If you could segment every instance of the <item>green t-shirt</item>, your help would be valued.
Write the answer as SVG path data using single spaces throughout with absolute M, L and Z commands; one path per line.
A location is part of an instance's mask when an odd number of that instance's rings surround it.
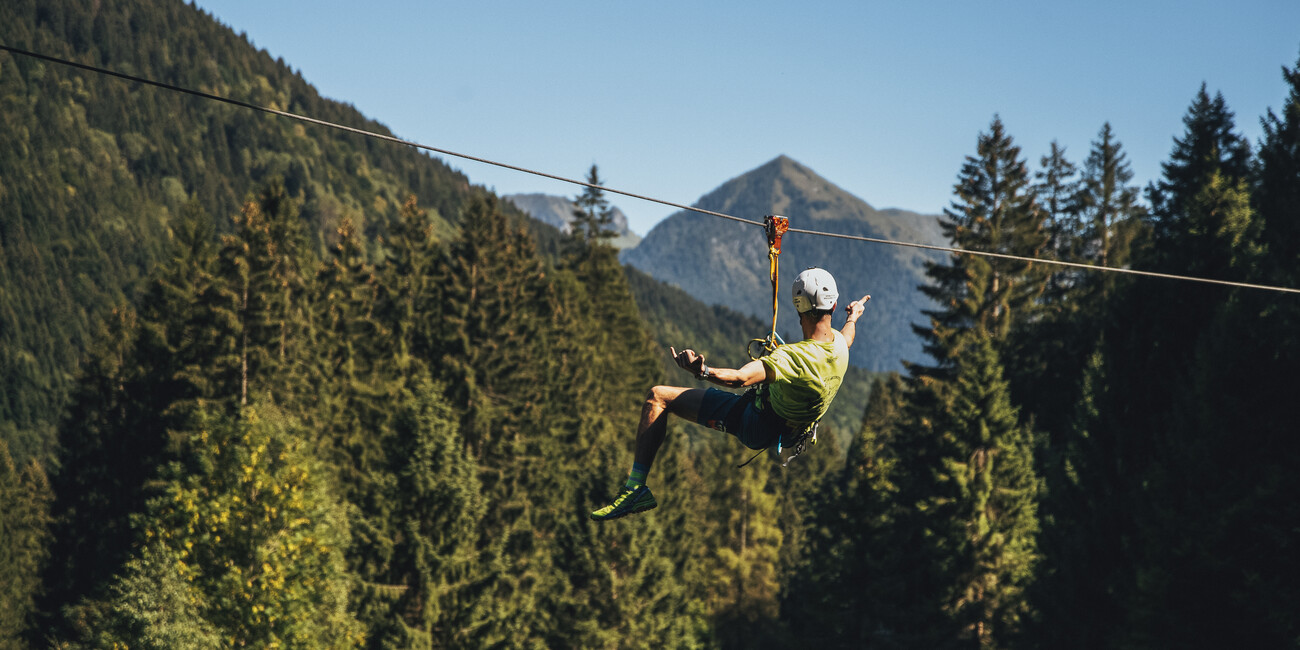
M 768 387 L 768 400 L 774 412 L 780 417 L 797 422 L 811 422 L 819 420 L 826 412 L 840 386 L 848 365 L 849 349 L 844 336 L 838 331 L 833 330 L 833 341 L 824 343 L 809 339 L 791 344 L 780 345 L 770 354 L 761 359 L 773 381 Z

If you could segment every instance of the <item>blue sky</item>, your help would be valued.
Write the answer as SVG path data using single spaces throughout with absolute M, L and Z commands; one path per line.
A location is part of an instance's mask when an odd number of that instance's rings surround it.
M 686 205 L 728 180 L 785 153 L 874 206 L 938 213 L 949 203 L 957 172 L 996 113 L 1034 167 L 1055 139 L 1081 164 L 1102 124 L 1108 120 L 1124 146 L 1139 185 L 1156 178 L 1182 128 L 1182 117 L 1201 84 L 1224 95 L 1242 133 L 1257 143 L 1263 112 L 1280 107 L 1287 93 L 1280 71 L 1300 59 L 1300 0 L 1035 2 L 1018 0 L 903 2 L 690 2 L 566 1 L 388 2 L 198 0 L 198 5 L 298 70 L 326 96 L 347 101 L 407 140 L 578 179 L 595 163 L 609 186 Z M 577 186 L 458 159 L 447 162 L 498 193 L 533 192 L 574 196 Z M 675 210 L 666 206 L 613 196 L 640 235 Z

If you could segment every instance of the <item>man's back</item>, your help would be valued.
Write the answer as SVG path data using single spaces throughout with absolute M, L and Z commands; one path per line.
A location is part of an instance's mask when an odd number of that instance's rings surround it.
M 830 342 L 821 342 L 810 338 L 796 343 L 782 345 L 762 360 L 773 380 L 768 389 L 769 401 L 775 413 L 785 419 L 797 422 L 815 422 L 824 415 L 839 388 L 848 365 L 849 349 L 845 338 L 839 331 L 831 330 L 833 337 Z

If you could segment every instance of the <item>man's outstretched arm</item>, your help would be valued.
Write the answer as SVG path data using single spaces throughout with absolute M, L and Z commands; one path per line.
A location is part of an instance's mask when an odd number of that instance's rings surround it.
M 735 388 L 745 387 L 760 383 L 767 383 L 772 380 L 768 375 L 767 367 L 760 361 L 754 360 L 737 369 L 709 367 L 705 364 L 703 356 L 690 349 L 685 349 L 680 353 L 670 347 L 671 352 L 678 366 L 699 378 L 724 387 Z
M 870 299 L 871 295 L 866 295 L 861 300 L 849 303 L 845 308 L 848 313 L 848 316 L 844 325 L 840 331 L 845 338 L 847 346 L 851 348 L 854 342 L 856 335 L 856 322 L 865 310 L 865 303 Z

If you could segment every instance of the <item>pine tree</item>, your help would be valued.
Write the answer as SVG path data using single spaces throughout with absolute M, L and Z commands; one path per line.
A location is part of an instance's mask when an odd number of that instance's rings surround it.
M 1293 456 L 1292 418 L 1288 405 L 1295 383 L 1283 380 L 1300 355 L 1295 333 L 1300 311 L 1285 297 L 1257 291 L 1230 290 L 1207 306 L 1196 303 L 1197 292 L 1185 288 L 1170 317 L 1184 317 L 1188 326 L 1171 341 L 1192 347 L 1181 359 L 1154 359 L 1173 368 L 1169 411 L 1163 418 L 1169 425 L 1153 442 L 1162 452 L 1161 462 L 1150 468 L 1147 489 L 1176 497 L 1137 522 L 1143 553 L 1135 601 L 1135 632 L 1143 638 L 1169 638 L 1183 645 L 1219 646 L 1229 643 L 1224 628 L 1244 630 L 1239 641 L 1257 647 L 1289 644 L 1298 632 L 1294 621 L 1279 612 L 1294 608 L 1300 597 L 1290 582 L 1263 577 L 1285 573 L 1295 562 L 1281 547 L 1276 533 L 1298 517 L 1289 495 L 1296 485 L 1285 459 Z M 1295 206 L 1277 206 L 1277 193 L 1286 187 L 1288 137 L 1294 142 L 1296 133 L 1271 114 L 1266 116 L 1254 186 L 1249 188 L 1226 169 L 1212 169 L 1186 206 L 1184 243 L 1199 247 L 1205 273 L 1228 278 L 1267 278 L 1282 267 L 1290 245 L 1285 225 Z M 1294 104 L 1296 78 L 1284 67 Z M 1213 611 L 1221 625 L 1207 624 L 1203 612 Z M 1194 477 L 1214 475 L 1214 482 L 1201 482 Z
M 651 645 L 680 645 L 699 638 L 700 606 L 682 593 L 681 571 L 673 565 L 669 530 L 650 521 L 636 528 L 602 527 L 582 516 L 607 495 L 613 477 L 625 470 L 641 396 L 659 370 L 617 260 L 608 245 L 574 237 L 567 244 L 587 249 L 589 255 L 563 258 L 551 269 L 540 259 L 532 240 L 510 223 L 492 203 L 471 204 L 461 233 L 434 266 L 427 320 L 433 323 L 430 365 L 446 383 L 464 445 L 476 464 L 486 510 L 478 531 L 478 550 L 473 572 L 455 580 L 478 596 L 472 609 L 447 614 L 468 623 L 481 643 L 606 646 L 634 636 Z
M 172 440 L 172 432 L 184 428 L 186 405 L 201 399 L 214 399 L 223 389 L 221 373 L 211 372 L 210 360 L 216 354 L 223 324 L 204 303 L 216 284 L 211 223 L 201 209 L 192 204 L 186 207 L 177 223 L 172 257 L 161 265 L 146 284 L 141 299 L 141 314 L 122 307 L 104 324 L 99 344 L 86 364 L 71 408 L 61 428 L 63 471 L 56 479 L 58 525 L 54 552 L 58 562 L 52 564 L 50 614 L 101 587 L 127 558 L 130 542 L 129 515 L 144 509 L 144 485 L 154 478 Z
M 304 365 L 298 356 L 305 349 L 304 284 L 295 279 L 307 261 L 298 246 L 292 208 L 273 182 L 258 202 L 250 202 L 234 234 L 225 237 L 220 247 L 212 247 L 210 224 L 200 210 L 191 206 L 179 222 L 173 256 L 146 285 L 140 315 L 124 308 L 104 330 L 102 349 L 89 364 L 63 432 L 66 452 L 57 488 L 58 526 L 50 611 L 74 602 L 92 608 L 97 605 L 82 598 L 105 589 L 109 578 L 124 566 L 133 540 L 129 517 L 144 510 L 148 486 L 157 479 L 160 467 L 176 459 L 200 412 L 230 412 L 248 398 L 250 381 L 258 382 L 255 387 L 303 403 Z
M 1268 464 L 1256 465 L 1238 450 L 1257 434 L 1272 441 L 1281 430 L 1254 422 L 1261 414 L 1242 412 L 1236 391 L 1259 386 L 1259 366 L 1242 366 L 1242 354 L 1256 345 L 1225 346 L 1225 341 L 1253 327 L 1256 315 L 1233 314 L 1241 297 L 1207 301 L 1204 293 L 1190 286 L 1163 291 L 1164 303 L 1138 321 L 1154 329 L 1114 336 L 1123 346 L 1113 354 L 1135 357 L 1114 374 L 1113 407 L 1127 411 L 1130 419 L 1118 429 L 1141 442 L 1122 456 L 1143 481 L 1129 489 L 1151 500 L 1130 512 L 1138 541 L 1133 601 L 1127 604 L 1138 640 L 1169 639 L 1181 645 L 1219 646 L 1230 641 L 1219 626 L 1200 625 L 1204 610 L 1238 623 L 1230 627 L 1250 630 L 1244 638 L 1253 638 L 1275 626 L 1260 626 L 1256 606 L 1233 600 L 1243 589 L 1239 571 L 1226 558 L 1249 558 L 1238 551 L 1237 540 L 1253 526 L 1222 513 L 1249 509 L 1256 498 L 1256 475 Z M 1226 188 L 1225 177 L 1215 172 L 1186 204 L 1186 237 L 1206 246 L 1205 269 L 1215 277 L 1246 278 L 1258 253 L 1253 240 L 1254 216 L 1243 180 Z M 1201 478 L 1213 475 L 1220 479 L 1208 484 Z M 1258 358 L 1274 358 L 1276 349 L 1271 350 Z M 1229 382 L 1234 390 L 1224 392 L 1222 382 Z M 1214 233 L 1199 229 L 1213 223 Z M 1252 430 L 1243 438 L 1237 430 Z
M 1127 184 L 1134 178 L 1121 145 L 1106 122 L 1094 142 L 1083 171 L 1080 199 L 1085 227 L 1083 237 L 1086 246 L 1081 259 L 1103 266 L 1124 267 L 1130 262 L 1130 249 L 1135 234 L 1135 228 L 1145 215 L 1145 210 L 1137 203 L 1138 189 Z
M 393 611 L 394 596 L 405 585 L 394 582 L 393 558 L 402 539 L 402 523 L 398 514 L 403 498 L 397 488 L 397 459 L 390 457 L 396 444 L 395 406 L 405 400 L 393 328 L 382 320 L 384 309 L 379 271 L 367 258 L 364 245 L 351 219 L 345 217 L 339 226 L 334 240 L 313 281 L 312 309 L 316 326 L 311 333 L 317 396 L 311 410 L 313 421 L 319 423 L 317 456 L 328 462 L 341 498 L 354 507 L 348 509 L 352 543 L 347 552 L 349 568 L 361 586 L 354 594 L 354 605 L 360 619 L 373 630 L 399 625 L 401 614 Z
M 606 243 L 618 234 L 611 228 L 613 211 L 600 187 L 605 182 L 599 177 L 597 165 L 593 164 L 589 171 L 585 180 L 588 184 L 575 200 L 571 235 L 581 241 Z
M 477 564 L 477 534 L 485 509 L 475 465 L 459 432 L 455 413 L 444 403 L 443 389 L 429 380 L 427 367 L 442 362 L 432 354 L 441 346 L 437 318 L 425 315 L 438 309 L 435 262 L 438 257 L 430 217 L 411 196 L 407 199 L 381 248 L 382 265 L 374 266 L 364 260 L 358 234 L 346 224 L 319 283 L 327 326 L 326 347 L 334 350 L 327 374 L 335 385 L 326 401 L 339 404 L 329 420 L 348 424 L 340 430 L 352 441 L 340 446 L 346 472 L 360 479 L 345 481 L 355 492 L 353 567 L 362 581 L 358 613 L 371 629 L 370 646 L 454 646 L 465 642 L 468 631 L 482 624 L 483 611 L 470 595 L 485 573 Z
M 232 409 L 238 378 L 227 364 L 222 372 L 214 372 L 215 360 L 232 355 L 235 338 L 220 304 L 224 279 L 218 276 L 215 225 L 198 203 L 186 203 L 176 227 L 170 257 L 154 270 L 140 299 L 140 330 L 134 357 L 141 366 L 142 384 L 138 393 L 144 403 L 139 408 L 157 419 L 156 427 L 181 431 L 186 427 L 185 416 L 200 402 L 223 403 Z
M 1042 213 L 1029 186 L 1029 176 L 1025 163 L 1000 119 L 995 116 L 988 133 L 979 134 L 976 155 L 967 157 L 954 189 L 956 196 L 941 223 L 945 233 L 957 247 L 1037 258 L 1047 246 L 1049 237 Z M 988 276 L 978 292 L 961 289 L 974 281 L 966 275 L 966 267 L 959 263 L 946 267 L 930 265 L 928 273 L 936 282 L 935 286 L 922 288 L 924 292 L 945 306 L 949 316 L 973 319 L 969 324 L 991 333 L 998 344 L 1005 342 L 1014 322 L 1029 322 L 1037 308 L 1037 301 L 1045 287 L 1046 269 L 1028 262 L 985 257 Z M 972 303 L 960 311 L 952 309 L 948 298 L 961 294 Z
M 534 489 L 579 512 L 608 497 L 611 485 L 626 472 L 630 445 L 644 391 L 656 381 L 661 370 L 650 338 L 643 327 L 617 252 L 608 242 L 610 207 L 599 188 L 587 188 L 576 202 L 589 218 L 578 215 L 553 276 L 554 307 L 552 326 L 561 332 L 538 362 L 551 375 L 566 379 L 550 385 L 549 434 L 531 448 L 549 461 L 546 473 L 533 475 Z M 672 559 L 669 529 L 651 522 L 635 527 L 612 527 L 547 512 L 536 522 L 553 533 L 561 552 L 553 554 L 554 569 L 573 578 L 574 588 L 560 596 L 557 630 L 581 630 L 583 636 L 551 639 L 550 643 L 576 642 L 583 645 L 607 645 L 628 638 L 641 638 L 652 644 L 677 645 L 694 636 L 691 620 L 695 620 Z M 588 182 L 600 183 L 594 167 Z
M 453 403 L 465 410 L 462 431 L 467 445 L 486 473 L 496 473 L 507 459 L 515 459 L 523 422 L 539 422 L 545 405 L 540 399 L 546 383 L 541 369 L 527 362 L 549 346 L 546 309 L 551 304 L 543 268 L 527 235 L 511 227 L 492 202 L 478 201 L 466 208 L 461 237 L 452 244 L 433 274 L 437 293 L 424 317 L 438 325 L 438 348 L 432 351 L 431 365 L 440 367 L 453 395 Z M 505 478 L 494 476 L 484 484 L 491 491 Z
M 201 593 L 183 575 L 184 560 L 175 552 L 159 544 L 151 544 L 142 548 L 138 556 L 127 563 L 123 571 L 109 587 L 109 596 L 102 606 L 83 606 L 76 609 L 77 617 L 74 636 L 63 640 L 57 647 L 74 649 L 117 648 L 140 648 L 148 650 L 205 650 L 223 645 L 219 631 L 204 618 L 205 602 Z
M 661 369 L 613 247 L 599 238 L 588 239 L 576 230 L 554 276 L 561 336 L 543 363 L 566 381 L 556 384 L 549 417 L 553 430 L 537 451 L 551 461 L 539 488 L 581 514 L 609 497 L 611 489 L 626 476 L 641 403 L 647 388 L 658 382 Z M 700 643 L 702 608 L 686 589 L 689 576 L 676 550 L 703 541 L 659 518 L 643 518 L 634 526 L 614 526 L 546 513 L 561 552 L 555 554 L 556 569 L 569 576 L 579 576 L 572 591 L 564 594 L 561 611 L 565 621 L 559 628 L 582 631 L 572 639 L 587 646 L 613 645 L 630 638 L 644 639 L 648 645 L 677 646 Z M 681 460 L 680 449 L 663 453 L 654 473 L 665 513 L 673 504 L 678 489 L 671 464 Z M 558 637 L 550 643 L 567 643 Z
M 453 412 L 441 398 L 441 388 L 426 380 L 420 380 L 399 406 L 395 458 L 403 459 L 394 498 L 401 501 L 394 516 L 400 521 L 401 535 L 393 561 L 392 582 L 403 586 L 398 606 L 404 615 L 392 641 L 403 646 L 436 647 L 459 647 L 473 642 L 472 631 L 481 623 L 482 611 L 476 600 L 478 550 L 476 533 L 487 505 L 482 496 L 476 470 L 459 435 Z M 379 641 L 378 631 L 372 627 L 372 642 Z
M 917 428 L 913 437 L 900 443 L 900 463 L 913 471 L 903 480 L 899 495 L 905 513 L 900 524 L 920 532 L 921 553 L 928 575 L 919 594 L 910 607 L 923 607 L 911 620 L 922 622 L 910 631 L 930 635 L 930 643 L 950 643 L 956 638 L 967 639 L 980 647 L 1002 647 L 1013 643 L 1032 611 L 1027 596 L 1039 558 L 1037 504 L 1041 484 L 1034 467 L 1032 435 L 1018 420 L 989 335 L 972 329 L 955 335 L 949 358 L 954 374 L 947 381 L 934 381 L 922 375 L 910 379 L 913 395 L 908 404 L 908 424 Z M 926 632 L 923 623 L 937 613 L 924 611 L 927 602 L 939 608 L 941 627 Z
M 179 559 L 180 576 L 198 592 L 204 618 L 232 645 L 281 645 L 324 648 L 355 647 L 364 633 L 347 609 L 349 584 L 343 557 L 349 540 L 345 513 L 325 482 L 327 475 L 306 449 L 307 435 L 296 422 L 270 406 L 246 408 L 238 419 L 200 414 L 201 427 L 186 438 L 185 465 L 174 465 L 165 485 L 134 524 L 145 540 Z
M 1047 489 L 1042 515 L 1044 562 L 1034 589 L 1033 601 L 1039 609 L 1039 617 L 1033 622 L 1030 637 L 1037 646 L 1081 649 L 1118 646 L 1125 635 L 1123 604 L 1117 593 L 1132 569 L 1130 553 L 1117 531 L 1123 530 L 1125 513 L 1119 507 L 1126 489 L 1136 480 L 1123 471 L 1124 465 L 1118 461 L 1124 442 L 1116 432 L 1120 429 L 1101 408 L 1108 402 L 1105 357 L 1099 350 L 1090 355 L 1083 369 L 1079 394 L 1062 428 L 1065 432 L 1054 438 L 1044 458 Z
M 907 473 L 900 476 L 896 507 L 901 538 L 917 541 L 902 564 L 910 567 L 912 588 L 900 606 L 900 633 L 929 645 L 966 640 L 985 648 L 1009 644 L 1022 629 L 1024 617 L 1031 611 L 1026 592 L 1037 560 L 1039 478 L 1033 462 L 1034 437 L 1013 405 L 997 348 L 1016 349 L 1009 335 L 1036 321 L 1046 272 L 1028 263 L 954 254 L 949 265 L 932 264 L 927 271 L 935 284 L 923 289 L 941 308 L 928 312 L 930 327 L 915 327 L 935 365 L 910 365 L 903 419 L 909 434 L 896 439 L 895 453 Z M 995 119 L 989 133 L 980 135 L 976 156 L 968 157 L 956 187 L 957 196 L 944 227 L 958 246 L 1034 257 L 1049 243 L 1042 213 L 1027 188 L 1028 174 L 1000 121 Z
M 1091 279 L 1088 272 L 1070 267 L 1052 266 L 1046 287 L 1038 302 L 1042 314 L 1023 325 L 1014 344 L 1016 362 L 1007 368 L 1017 404 L 1022 405 L 1025 416 L 1037 419 L 1040 426 L 1051 432 L 1054 420 L 1059 418 L 1062 404 L 1068 404 L 1074 397 L 1071 388 L 1076 380 L 1074 363 L 1081 358 L 1079 344 L 1092 345 L 1076 331 L 1080 313 L 1089 309 L 1082 298 Z M 1065 157 L 1065 150 L 1054 141 L 1048 155 L 1041 157 L 1033 192 L 1045 216 L 1049 240 L 1046 252 L 1055 259 L 1075 263 L 1096 262 L 1089 254 L 1085 207 L 1087 178 L 1081 178 L 1077 167 Z
M 630 423 L 636 414 L 629 415 L 629 406 L 637 403 L 660 372 L 653 341 L 645 330 L 616 249 L 609 244 L 607 227 L 611 209 L 601 190 L 589 187 L 574 201 L 580 208 L 574 213 L 588 215 L 575 221 L 586 225 L 574 229 L 567 242 L 562 267 L 573 275 L 572 292 L 560 298 L 560 305 L 568 307 L 565 330 L 573 333 L 559 344 L 569 346 L 565 353 L 579 357 L 595 351 L 609 351 L 597 360 L 563 371 L 573 379 L 565 389 L 575 404 L 576 425 L 593 429 L 585 438 L 623 439 L 626 433 L 615 434 L 609 431 L 614 421 Z M 595 184 L 599 180 L 594 165 L 587 180 Z
M 390 327 L 397 347 L 395 353 L 400 364 L 409 358 L 429 360 L 433 358 L 435 343 L 434 326 L 425 314 L 436 313 L 433 302 L 435 293 L 433 270 L 438 252 L 430 214 L 419 207 L 416 197 L 410 196 L 399 211 L 399 217 L 391 227 L 391 235 L 384 240 L 384 263 L 380 271 L 380 297 L 377 302 L 378 318 Z
M 295 201 L 289 197 L 281 179 L 275 177 L 251 200 L 246 202 L 241 214 L 234 221 L 234 233 L 223 236 L 218 271 L 226 280 L 225 297 L 237 326 L 238 340 L 235 359 L 240 383 L 239 398 L 241 405 L 248 403 L 252 391 L 266 391 L 280 404 L 290 404 L 308 399 L 310 378 L 301 376 L 298 371 L 306 365 L 311 319 L 308 306 L 309 270 L 313 266 Z
M 1049 237 L 1048 250 L 1057 259 L 1074 262 L 1082 259 L 1082 227 L 1079 200 L 1080 184 L 1077 167 L 1065 157 L 1065 149 L 1053 140 L 1049 154 L 1040 158 L 1040 169 L 1035 175 L 1038 182 L 1034 184 L 1033 191 L 1047 219 Z M 1079 280 L 1079 272 L 1067 269 L 1053 270 L 1044 301 L 1052 308 L 1058 309 L 1067 308 L 1069 302 L 1065 296 Z
M 318 325 L 313 337 L 314 356 L 320 367 L 319 374 L 324 378 L 318 408 L 322 413 L 328 455 L 340 473 L 340 482 L 351 491 L 347 496 L 352 501 L 363 503 L 374 489 L 367 482 L 382 479 L 374 475 L 383 471 L 392 403 L 400 389 L 392 358 L 393 338 L 391 329 L 377 317 L 380 287 L 375 266 L 368 261 L 361 241 L 353 223 L 345 218 L 337 231 L 338 241 L 333 245 L 316 278 L 313 305 Z
M 772 634 L 772 625 L 779 615 L 780 562 L 785 540 L 777 520 L 780 510 L 773 472 L 781 471 L 780 465 L 760 458 L 745 471 L 734 471 L 734 462 L 729 454 L 722 453 L 717 470 L 721 480 L 711 482 L 710 509 L 719 526 L 712 537 L 709 583 L 711 587 L 710 606 L 715 628 L 723 647 L 751 647 L 761 644 L 756 640 Z
M 1203 83 L 1184 119 L 1185 135 L 1177 139 L 1169 161 L 1162 164 L 1163 179 L 1147 187 L 1151 208 L 1150 216 L 1154 230 L 1154 240 L 1150 256 L 1155 269 L 1191 273 L 1205 272 L 1200 256 L 1207 252 L 1201 245 L 1189 250 L 1186 233 L 1196 228 L 1208 235 L 1217 229 L 1210 227 L 1188 227 L 1189 204 L 1214 173 L 1220 175 L 1225 186 L 1232 187 L 1249 177 L 1249 143 L 1235 131 L 1233 116 L 1220 92 L 1211 99 Z
M 143 484 L 154 477 L 166 442 L 136 407 L 134 343 L 139 325 L 134 311 L 124 308 L 114 311 L 101 328 L 96 344 L 89 353 L 59 432 L 61 445 L 60 472 L 53 477 L 54 493 L 51 560 L 46 580 L 47 598 L 42 607 L 47 616 L 56 617 L 61 608 L 104 586 L 130 554 L 133 535 L 129 526 L 129 514 L 142 511 L 146 499 Z M 46 626 L 53 628 L 56 623 L 52 618 Z
M 15 465 L 5 442 L 0 439 L 0 582 L 7 586 L 0 593 L 0 648 L 7 650 L 28 647 L 22 640 L 35 641 L 27 634 L 36 631 L 36 603 L 42 589 L 41 575 L 49 555 L 50 503 L 53 497 L 45 472 L 33 458 L 21 472 Z
M 967 463 L 950 465 L 949 469 L 962 468 L 967 479 L 962 495 L 973 500 L 966 531 L 972 543 L 972 564 L 961 574 L 956 606 L 968 610 L 975 637 L 982 646 L 1007 645 L 1020 631 L 1030 611 L 1025 589 L 1032 582 L 1038 560 L 1037 536 L 1039 529 L 1037 512 L 1040 484 L 1034 465 L 1032 435 L 1028 429 L 1019 424 L 990 342 L 970 348 L 971 358 L 962 360 L 963 371 L 957 379 L 956 430 L 977 431 Z
M 1250 210 L 1247 177 L 1248 144 L 1234 130 L 1232 116 L 1220 94 L 1211 99 L 1202 86 L 1183 121 L 1188 129 L 1181 138 L 1176 138 L 1170 161 L 1163 164 L 1163 179 L 1147 188 L 1152 202 L 1150 217 L 1153 229 L 1149 246 L 1137 245 L 1133 264 L 1138 267 L 1223 279 L 1246 279 L 1248 266 L 1255 262 L 1258 220 Z M 1160 381 L 1141 381 L 1132 397 L 1141 406 L 1139 413 L 1155 417 L 1151 431 L 1164 429 L 1162 413 L 1168 410 L 1190 372 L 1192 359 L 1188 355 L 1212 319 L 1222 300 L 1208 299 L 1203 287 L 1179 283 L 1145 281 L 1134 282 L 1115 299 L 1116 314 L 1124 314 L 1124 323 L 1108 323 L 1119 365 L 1140 362 L 1144 368 L 1131 374 L 1135 377 L 1152 372 Z M 1118 381 L 1127 381 L 1130 373 L 1123 370 L 1113 377 Z
M 1259 152 L 1258 188 L 1255 194 L 1256 208 L 1263 222 L 1263 238 L 1268 246 L 1269 264 L 1267 270 L 1269 281 L 1286 286 L 1300 285 L 1300 211 L 1300 138 L 1300 59 L 1294 68 L 1283 68 L 1283 75 L 1289 86 L 1288 96 L 1278 116 L 1270 110 L 1263 120 L 1264 136 Z

